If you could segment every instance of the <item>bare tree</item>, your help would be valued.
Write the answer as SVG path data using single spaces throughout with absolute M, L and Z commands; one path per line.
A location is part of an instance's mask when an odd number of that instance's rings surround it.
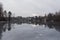
M 0 17 L 3 17 L 3 6 L 1 2 L 0 5 Z

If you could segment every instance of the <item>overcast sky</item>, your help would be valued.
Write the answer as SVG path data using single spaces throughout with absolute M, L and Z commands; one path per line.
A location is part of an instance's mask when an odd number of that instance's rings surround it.
M 15 13 L 15 16 L 27 16 L 40 15 L 44 15 L 45 13 L 48 14 L 50 12 L 55 13 L 53 12 L 60 11 L 60 0 L 0 0 L 3 4 L 4 10 L 11 11 L 13 13 Z

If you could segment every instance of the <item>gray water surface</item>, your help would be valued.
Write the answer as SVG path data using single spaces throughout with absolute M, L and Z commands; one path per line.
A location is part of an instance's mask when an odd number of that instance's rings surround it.
M 60 40 L 60 32 L 56 30 L 58 30 L 58 27 L 57 29 L 55 28 L 49 28 L 49 27 L 44 25 L 40 25 L 28 24 L 20 24 L 22 25 L 16 24 L 11 24 L 11 29 L 9 31 L 8 28 L 7 24 L 4 25 L 5 31 L 5 33 L 1 28 L 0 31 L 1 31 L 0 34 L 0 39 L 3 40 Z

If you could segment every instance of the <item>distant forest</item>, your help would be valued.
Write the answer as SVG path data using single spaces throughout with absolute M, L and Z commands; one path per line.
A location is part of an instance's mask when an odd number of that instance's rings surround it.
M 59 12 L 55 12 L 55 13 L 49 13 L 48 15 L 45 15 L 45 16 L 26 17 L 26 18 L 31 18 L 31 21 L 35 20 L 36 21 L 40 20 L 40 21 L 42 21 L 46 19 L 47 22 L 53 21 L 52 22 L 60 22 L 60 11 Z M 12 13 L 11 11 L 9 11 L 8 14 L 6 10 L 5 11 L 3 11 L 3 5 L 2 4 L 0 4 L 0 22 L 1 20 L 7 20 L 10 17 L 15 20 L 15 19 L 18 19 L 18 16 L 17 17 L 11 17 Z M 20 17 L 20 19 L 23 18 L 22 16 L 19 16 Z M 14 18 L 16 18 L 14 19 Z
M 51 13 L 49 13 L 46 17 L 48 22 L 49 21 L 60 22 L 60 10 L 59 12 Z

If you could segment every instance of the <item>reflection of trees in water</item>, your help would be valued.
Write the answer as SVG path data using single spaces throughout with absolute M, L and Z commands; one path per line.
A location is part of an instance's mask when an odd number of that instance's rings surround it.
M 1 40 L 3 29 L 4 31 L 3 27 L 5 23 L 0 23 L 0 38 Z
M 25 23 L 30 24 L 41 25 L 47 25 L 45 26 L 51 28 L 49 29 L 53 28 L 57 30 L 58 31 L 60 31 L 60 24 L 58 23 L 50 23 L 52 22 L 45 24 L 37 22 L 16 22 L 16 24 L 21 24 Z M 0 24 L 0 40 L 2 36 L 2 32 L 5 32 L 7 28 L 9 32 L 11 29 L 11 24 L 15 24 L 15 21 L 14 23 L 8 22 L 8 24 L 4 23 Z
M 12 30 L 11 29 L 11 24 L 9 20 L 8 22 L 8 31 Z
M 45 24 L 36 22 L 16 22 L 16 24 L 21 24 L 25 23 L 30 24 L 41 25 L 47 25 L 45 26 L 51 28 L 49 29 L 53 28 L 60 32 L 60 24 L 58 23 L 49 23 Z M 9 24 L 4 23 L 0 24 L 0 40 L 2 36 L 2 32 L 5 32 L 7 28 L 8 31 L 12 30 L 11 29 L 11 24 L 13 23 L 9 22 L 7 23 Z M 14 22 L 13 24 L 15 24 Z
M 60 26 L 55 26 L 55 29 L 60 32 Z
M 36 22 L 26 22 L 25 23 L 30 24 L 41 25 L 45 25 L 45 27 L 49 27 L 50 29 L 53 28 L 57 30 L 58 31 L 60 31 L 60 23 L 54 22 L 55 23 L 50 22 L 45 24 L 44 23 Z M 16 24 L 22 24 L 25 22 L 20 22 L 16 22 Z
M 57 30 L 58 31 L 60 31 L 60 23 L 55 22 L 53 23 L 49 22 L 51 23 L 42 24 L 44 23 L 34 23 L 36 22 L 32 23 L 33 24 L 38 25 L 36 24 L 42 25 L 46 25 L 44 26 L 51 28 L 49 29 L 53 28 Z
M 5 32 L 6 30 L 7 28 L 9 32 L 11 29 L 11 23 L 7 23 L 3 26 L 3 31 Z
M 60 31 L 60 23 L 48 23 L 46 24 L 49 28 L 53 28 L 57 30 L 58 31 Z
M 0 40 L 1 40 L 2 34 L 2 33 L 6 31 L 7 28 L 9 32 L 11 29 L 11 23 L 6 24 L 6 22 L 0 22 Z

